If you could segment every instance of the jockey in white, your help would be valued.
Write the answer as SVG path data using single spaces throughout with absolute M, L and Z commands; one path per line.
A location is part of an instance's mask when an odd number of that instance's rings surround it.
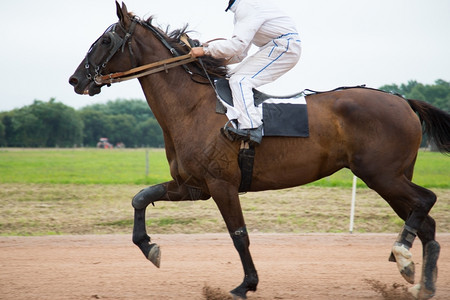
M 230 10 L 235 14 L 233 35 L 230 39 L 214 41 L 201 47 L 192 48 L 191 56 L 197 57 L 207 55 L 217 58 L 227 59 L 229 64 L 240 63 L 231 73 L 229 80 L 233 98 L 234 107 L 228 107 L 227 116 L 231 119 L 237 119 L 238 123 L 237 128 L 229 127 L 224 128 L 240 139 L 249 140 L 260 144 L 262 136 L 262 116 L 254 104 L 252 89 L 271 82 L 275 80 L 295 66 L 301 56 L 301 44 L 296 27 L 293 20 L 278 8 L 269 0 L 230 0 L 226 11 Z M 258 51 L 244 60 L 252 44 L 260 47 Z

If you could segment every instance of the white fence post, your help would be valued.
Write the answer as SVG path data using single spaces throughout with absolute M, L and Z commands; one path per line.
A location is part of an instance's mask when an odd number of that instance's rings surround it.
M 356 193 L 357 177 L 355 176 L 353 176 L 352 195 L 351 205 L 350 220 L 349 232 L 352 233 L 353 233 L 354 220 L 355 207 L 356 197 Z
M 146 177 L 148 177 L 149 173 L 149 151 L 147 148 L 145 152 L 146 166 Z

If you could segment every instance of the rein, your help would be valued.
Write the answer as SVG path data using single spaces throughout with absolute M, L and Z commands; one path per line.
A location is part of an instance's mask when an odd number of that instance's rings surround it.
M 168 71 L 168 69 L 172 68 L 192 62 L 197 59 L 188 54 L 185 55 L 171 58 L 137 67 L 124 72 L 119 72 L 101 76 L 99 75 L 95 76 L 94 80 L 97 85 L 117 83 L 145 76 L 163 71 Z

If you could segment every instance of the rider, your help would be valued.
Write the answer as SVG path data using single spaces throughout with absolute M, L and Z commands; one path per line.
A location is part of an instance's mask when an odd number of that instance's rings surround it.
M 230 0 L 226 11 L 230 10 L 235 14 L 233 35 L 230 39 L 213 41 L 200 47 L 195 47 L 190 51 L 193 58 L 207 55 L 217 58 L 227 59 L 229 64 L 240 63 L 230 74 L 229 82 L 233 98 L 234 107 L 228 107 L 228 116 L 234 116 L 229 119 L 238 119 L 237 128 L 229 127 L 224 128 L 237 139 L 249 140 L 256 143 L 260 143 L 262 138 L 262 117 L 260 111 L 255 107 L 252 89 L 275 80 L 295 66 L 301 56 L 301 44 L 296 27 L 293 20 L 280 10 L 269 0 Z M 258 51 L 244 60 L 252 44 L 259 47 Z

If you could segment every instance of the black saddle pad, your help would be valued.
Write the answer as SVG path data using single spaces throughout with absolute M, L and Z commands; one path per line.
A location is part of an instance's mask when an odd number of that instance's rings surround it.
M 268 95 L 253 88 L 255 106 L 262 110 L 264 128 L 263 133 L 264 136 L 309 137 L 308 117 L 306 101 L 305 97 L 303 93 L 298 93 L 293 95 L 281 97 Z M 223 101 L 228 105 L 233 107 L 233 101 L 228 79 L 217 79 L 215 83 L 218 96 L 217 112 L 226 114 L 226 107 L 220 102 Z

